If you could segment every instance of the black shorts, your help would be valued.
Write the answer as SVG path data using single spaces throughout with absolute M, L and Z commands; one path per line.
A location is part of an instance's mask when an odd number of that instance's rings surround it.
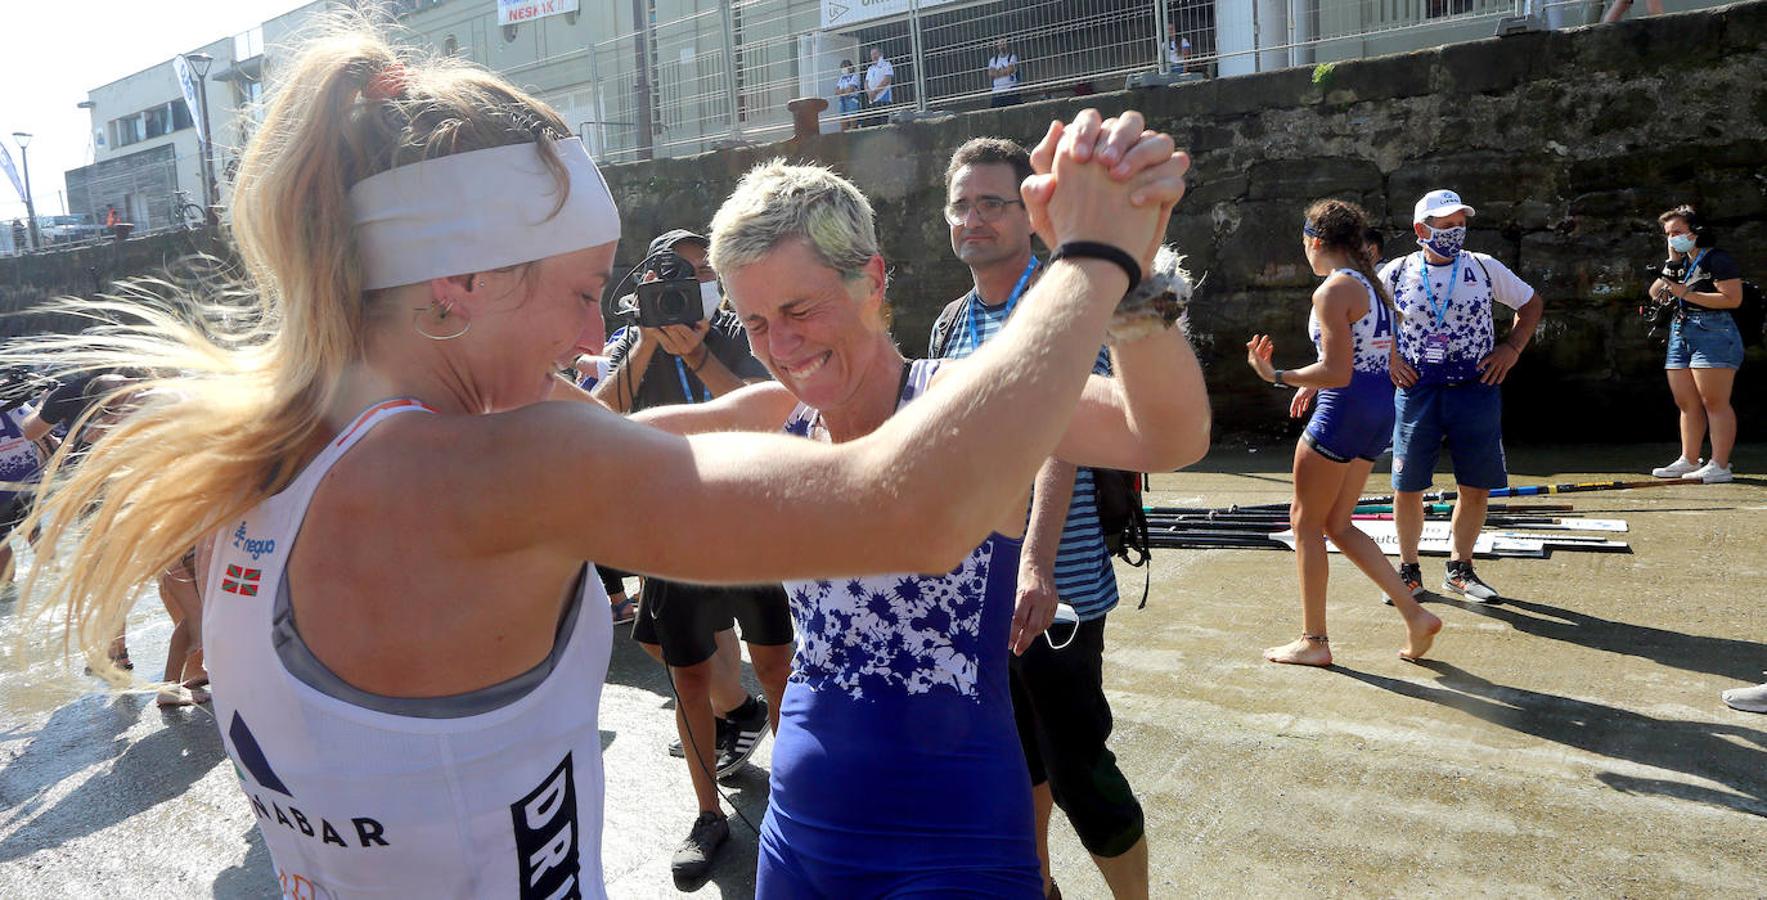
M 1102 658 L 1105 617 L 1080 623 L 1070 643 L 1056 651 L 1041 635 L 1023 655 L 1012 658 L 1009 669 L 1015 717 L 1033 785 L 1048 783 L 1055 801 L 1066 814 L 1082 844 L 1094 855 L 1109 858 L 1126 853 L 1144 834 L 1144 812 L 1106 744 L 1114 722 L 1102 685 Z
M 630 573 L 597 564 L 596 570 L 606 593 L 611 597 L 625 592 L 624 579 L 630 577 Z
M 641 643 L 660 646 L 665 663 L 677 667 L 694 666 L 711 658 L 716 650 L 715 633 L 739 624 L 743 641 L 760 646 L 790 645 L 794 636 L 787 595 L 780 585 L 737 587 L 710 587 L 671 582 L 647 576 L 640 594 L 639 609 L 632 636 Z

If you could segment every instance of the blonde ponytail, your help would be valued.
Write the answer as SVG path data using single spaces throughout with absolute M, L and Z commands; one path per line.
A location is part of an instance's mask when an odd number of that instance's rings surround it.
M 42 527 L 37 556 L 22 590 L 22 608 L 37 617 L 61 608 L 67 637 L 77 641 L 94 670 L 122 679 L 101 650 L 120 630 L 135 593 L 200 541 L 286 485 L 328 433 L 325 418 L 347 369 L 361 360 L 366 325 L 387 312 L 375 292 L 365 292 L 351 232 L 349 188 L 369 175 L 424 159 L 515 143 L 535 143 L 565 182 L 549 142 L 570 133 L 557 113 L 492 74 L 455 60 L 420 61 L 393 47 L 358 13 L 339 13 L 288 65 L 242 158 L 234 188 L 232 226 L 245 271 L 237 288 L 196 296 L 160 282 L 130 282 L 93 301 L 64 298 L 51 306 L 95 322 L 84 333 L 20 338 L 0 349 L 0 363 L 46 367 L 59 374 L 143 368 L 155 375 L 102 398 L 94 408 L 127 409 L 73 464 L 67 444 L 50 458 L 21 534 Z M 389 84 L 397 93 L 364 88 Z

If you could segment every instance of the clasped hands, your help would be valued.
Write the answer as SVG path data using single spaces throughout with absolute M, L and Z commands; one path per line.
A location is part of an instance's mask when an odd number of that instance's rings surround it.
M 1025 180 L 1021 192 L 1032 226 L 1045 245 L 1053 249 L 1066 242 L 1099 242 L 1117 247 L 1137 258 L 1144 274 L 1151 272 L 1154 256 L 1162 242 L 1175 204 L 1183 197 L 1190 160 L 1167 135 L 1146 129 L 1143 115 L 1133 110 L 1108 119 L 1094 109 L 1085 109 L 1071 123 L 1053 122 L 1030 156 L 1034 174 Z

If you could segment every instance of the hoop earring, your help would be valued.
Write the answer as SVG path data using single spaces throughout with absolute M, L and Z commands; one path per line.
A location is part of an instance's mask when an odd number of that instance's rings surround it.
M 470 329 L 470 319 L 463 319 L 463 324 L 460 330 L 452 334 L 446 335 L 438 335 L 427 332 L 421 326 L 421 314 L 427 310 L 437 308 L 433 305 L 427 308 L 418 308 L 414 317 L 413 327 L 416 332 L 427 339 L 438 342 L 455 340 L 465 335 Z M 448 308 L 444 307 L 439 310 L 437 317 L 440 320 L 448 317 Z

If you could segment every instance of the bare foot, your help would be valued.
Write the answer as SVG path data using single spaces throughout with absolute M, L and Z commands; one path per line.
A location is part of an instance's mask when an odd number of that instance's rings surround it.
M 1433 614 L 1420 609 L 1418 615 L 1412 619 L 1405 621 L 1408 632 L 1408 641 L 1404 649 L 1398 652 L 1399 657 L 1407 661 L 1418 661 L 1431 649 L 1435 635 L 1440 631 L 1442 624 L 1441 620 Z
M 183 707 L 193 705 L 193 700 L 190 692 L 181 686 L 174 685 L 160 688 L 156 698 L 156 705 L 161 708 L 168 708 Z
M 1265 659 L 1275 663 L 1324 667 L 1331 666 L 1332 658 L 1328 644 L 1322 639 L 1317 640 L 1304 636 L 1286 645 L 1266 649 L 1263 654 Z

